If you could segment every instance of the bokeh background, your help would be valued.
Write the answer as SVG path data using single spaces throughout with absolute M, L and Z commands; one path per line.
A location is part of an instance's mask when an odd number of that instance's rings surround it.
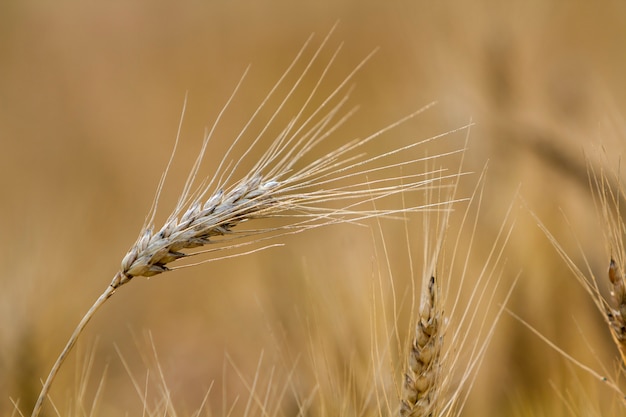
M 466 172 L 457 197 L 470 196 L 484 166 L 488 165 L 468 279 L 480 271 L 510 206 L 516 223 L 503 255 L 500 301 L 519 274 L 509 307 L 570 354 L 610 377 L 617 372 L 617 352 L 600 314 L 535 223 L 531 211 L 541 219 L 578 264 L 585 254 L 594 273 L 603 278 L 610 256 L 588 183 L 587 167 L 617 173 L 626 140 L 623 116 L 626 112 L 626 5 L 619 1 L 390 1 L 133 1 L 129 2 L 28 1 L 0 2 L 0 260 L 0 414 L 15 414 L 14 402 L 28 415 L 43 379 L 79 319 L 108 284 L 139 231 L 172 148 L 185 95 L 189 94 L 180 150 L 161 203 L 163 217 L 174 202 L 203 137 L 248 65 L 252 67 L 207 156 L 207 176 L 245 121 L 313 32 L 315 48 L 338 21 L 327 50 L 345 42 L 331 76 L 338 81 L 375 48 L 381 48 L 356 77 L 351 103 L 362 107 L 334 141 L 368 134 L 435 100 L 438 105 L 369 148 L 368 153 L 401 145 L 474 122 L 463 168 Z M 255 376 L 260 399 L 271 386 L 271 409 L 278 415 L 297 415 L 300 405 L 311 403 L 311 414 L 371 415 L 371 399 L 358 397 L 370 380 L 371 302 L 391 305 L 391 299 L 372 301 L 372 277 L 386 269 L 378 238 L 369 229 L 344 225 L 284 238 L 285 247 L 131 282 L 117 293 L 93 319 L 55 384 L 51 395 L 62 414 L 89 415 L 93 398 L 98 398 L 95 415 L 140 415 L 143 405 L 141 394 L 147 385 L 150 401 L 164 397 L 157 383 L 145 384 L 162 369 L 177 415 L 193 415 L 209 392 L 203 415 L 243 414 Z M 580 371 L 506 313 L 500 320 L 466 407 L 464 415 L 622 415 L 624 409 L 616 395 L 588 374 Z M 406 295 L 410 272 L 403 225 L 397 221 L 382 222 L 396 286 Z M 465 132 L 415 151 L 422 156 L 464 146 Z M 422 233 L 410 232 L 416 271 L 421 271 Z M 458 157 L 440 162 L 456 172 Z M 399 384 L 399 365 L 388 370 Z M 407 308 L 397 320 L 408 324 Z M 420 214 L 408 223 L 421 224 Z

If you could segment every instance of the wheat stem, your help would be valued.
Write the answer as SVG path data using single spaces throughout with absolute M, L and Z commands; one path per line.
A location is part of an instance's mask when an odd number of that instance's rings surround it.
M 70 337 L 66 345 L 54 364 L 44 384 L 34 407 L 31 417 L 37 417 L 41 410 L 44 401 L 49 391 L 53 381 L 62 365 L 75 344 L 78 338 L 87 324 L 97 311 L 113 294 L 122 281 L 122 274 L 118 272 L 111 283 L 90 308 L 79 323 Z

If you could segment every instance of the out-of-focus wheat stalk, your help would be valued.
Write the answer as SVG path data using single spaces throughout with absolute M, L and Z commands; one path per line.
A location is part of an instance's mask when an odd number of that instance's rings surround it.
M 620 212 L 620 204 L 623 200 L 625 195 L 620 186 L 616 191 L 613 184 L 618 184 L 620 180 L 610 181 L 604 172 L 598 173 L 589 165 L 590 188 L 593 193 L 597 212 L 602 222 L 605 237 L 604 242 L 610 257 L 606 278 L 599 281 L 581 248 L 580 254 L 585 263 L 584 270 L 580 268 L 555 237 L 534 213 L 535 220 L 570 270 L 589 295 L 604 319 L 619 352 L 622 364 L 626 365 L 626 279 L 623 273 L 626 259 L 626 252 L 624 248 L 624 238 L 626 231 L 626 226 Z M 568 360 L 587 372 L 600 381 L 608 385 L 617 394 L 622 404 L 626 404 L 626 395 L 617 382 L 606 371 L 602 374 L 574 358 L 546 337 L 538 332 L 534 327 L 515 314 L 510 313 L 517 319 Z M 607 300 L 602 294 L 599 283 L 603 281 L 610 286 L 612 300 Z
M 239 155 L 235 154 L 235 148 L 270 98 L 301 59 L 311 39 L 305 45 L 232 143 L 211 179 L 199 180 L 201 164 L 216 126 L 245 77 L 241 80 L 204 141 L 175 208 L 161 227 L 155 227 L 155 216 L 161 191 L 175 152 L 175 148 L 159 185 L 153 205 L 137 240 L 123 258 L 120 269 L 110 284 L 81 320 L 50 372 L 32 413 L 33 417 L 38 416 L 56 374 L 84 328 L 94 314 L 119 287 L 139 276 L 148 277 L 174 269 L 172 263 L 182 258 L 261 242 L 268 238 L 341 222 L 358 222 L 364 219 L 426 209 L 440 210 L 442 202 L 433 202 L 425 206 L 394 209 L 367 209 L 367 203 L 394 195 L 432 187 L 443 187 L 446 179 L 454 179 L 459 173 L 446 174 L 444 169 L 433 172 L 406 173 L 399 168 L 408 169 L 416 164 L 446 156 L 442 154 L 416 159 L 410 159 L 410 149 L 451 133 L 446 133 L 368 157 L 361 149 L 366 144 L 416 116 L 430 106 L 421 109 L 362 139 L 342 141 L 342 145 L 327 153 L 315 154 L 322 143 L 328 140 L 355 110 L 345 108 L 350 92 L 347 84 L 370 57 L 360 63 L 313 109 L 313 103 L 340 49 L 335 51 L 302 105 L 291 115 L 290 122 L 268 146 L 263 144 L 267 130 L 277 117 L 288 108 L 288 102 L 316 61 L 327 43 L 330 34 L 315 51 L 266 124 L 256 135 L 246 151 Z M 236 180 L 237 169 L 249 159 L 251 150 L 265 148 L 265 152 L 240 179 Z M 280 225 L 255 229 L 244 226 L 259 218 L 278 218 Z M 232 239 L 251 236 L 251 240 L 234 243 Z M 247 253 L 276 245 L 255 247 Z M 216 245 L 212 249 L 197 250 L 208 245 Z

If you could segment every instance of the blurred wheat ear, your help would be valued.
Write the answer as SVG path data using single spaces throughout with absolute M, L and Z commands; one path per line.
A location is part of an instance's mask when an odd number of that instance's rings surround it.
M 455 202 L 459 181 L 451 188 L 425 190 L 426 201 L 439 201 L 443 192 L 456 210 L 422 213 L 423 225 L 416 233 L 409 230 L 407 222 L 405 232 L 411 275 L 411 294 L 421 291 L 419 306 L 415 297 L 411 297 L 409 309 L 410 318 L 407 336 L 404 340 L 397 339 L 397 356 L 385 358 L 392 363 L 400 361 L 394 368 L 401 372 L 401 379 L 397 385 L 397 402 L 388 401 L 387 415 L 397 415 L 401 417 L 428 417 L 459 416 L 465 406 L 497 324 L 513 291 L 517 277 L 501 300 L 497 301 L 504 275 L 504 253 L 515 224 L 512 214 L 514 200 L 510 205 L 486 257 L 478 255 L 475 245 L 480 239 L 481 231 L 478 225 L 483 202 L 487 167 L 485 167 L 468 199 L 463 202 Z M 415 273 L 411 236 L 419 235 L 423 242 L 422 276 Z M 387 316 L 398 318 L 397 307 L 406 296 L 396 299 L 394 288 L 392 296 L 397 302 Z M 387 333 L 389 340 L 403 331 L 394 326 Z M 470 265 L 479 262 L 479 271 L 474 272 Z M 384 246 L 383 260 L 389 256 Z M 450 222 L 453 213 L 458 221 Z M 381 389 L 385 399 L 391 398 Z M 458 172 L 463 172 L 462 161 Z M 381 351 L 391 351 L 385 346 Z
M 498 322 L 512 293 L 516 280 L 512 283 L 500 303 L 495 302 L 503 276 L 503 255 L 515 223 L 512 217 L 513 201 L 510 206 L 480 271 L 475 275 L 470 272 L 469 263 L 477 260 L 474 243 L 479 234 L 477 223 L 481 210 L 487 168 L 486 166 L 467 202 L 454 238 L 450 222 L 451 210 L 424 214 L 424 232 L 421 237 L 425 242 L 420 305 L 411 326 L 410 340 L 400 353 L 405 360 L 397 414 L 401 417 L 427 417 L 458 416 L 462 412 Z M 447 191 L 451 202 L 455 200 L 458 183 Z M 432 191 L 428 191 L 428 201 L 437 201 Z M 469 235 L 469 242 L 467 246 L 460 242 Z
M 224 156 L 212 178 L 199 180 L 201 163 L 218 122 L 245 78 L 245 73 L 205 139 L 176 206 L 161 227 L 155 227 L 154 221 L 160 193 L 175 152 L 175 148 L 159 185 L 153 205 L 137 240 L 123 258 L 120 269 L 110 284 L 81 320 L 50 372 L 32 412 L 33 417 L 38 416 L 56 374 L 89 320 L 118 288 L 139 276 L 148 277 L 178 268 L 172 263 L 183 258 L 252 245 L 252 249 L 239 255 L 274 246 L 259 244 L 269 238 L 342 222 L 357 222 L 371 217 L 390 216 L 408 211 L 439 210 L 445 202 L 433 202 L 424 206 L 393 209 L 372 209 L 372 202 L 394 195 L 432 187 L 446 187 L 446 181 L 458 177 L 458 173 L 447 174 L 444 169 L 427 172 L 413 171 L 421 164 L 462 150 L 412 160 L 410 149 L 462 129 L 467 126 L 371 156 L 364 154 L 363 146 L 423 112 L 429 105 L 394 122 L 363 139 L 341 141 L 342 145 L 329 152 L 319 152 L 320 144 L 335 136 L 338 128 L 354 113 L 355 109 L 345 109 L 350 91 L 347 85 L 370 57 L 364 58 L 317 106 L 313 105 L 341 47 L 337 48 L 325 64 L 307 97 L 289 116 L 290 120 L 277 137 L 264 144 L 269 126 L 292 105 L 293 94 L 317 62 L 329 39 L 330 33 L 304 64 L 298 75 L 261 131 L 252 134 L 253 138 L 245 151 L 237 155 L 235 149 L 268 101 L 303 59 L 312 38 L 307 41 L 283 75 L 245 125 Z M 279 226 L 253 228 L 245 227 L 260 218 L 274 218 L 279 220 Z M 251 149 L 266 149 L 261 157 L 251 161 Z M 238 169 L 247 163 L 252 167 L 238 177 Z M 214 257 L 178 267 L 186 267 L 216 259 Z M 249 238 L 234 244 L 233 239 L 243 237 Z
M 626 259 L 626 252 L 624 246 L 624 235 L 626 229 L 621 208 L 625 196 L 622 188 L 612 184 L 620 184 L 619 180 L 611 182 L 604 174 L 597 175 L 592 171 L 594 181 L 592 186 L 595 193 L 595 199 L 600 210 L 605 228 L 605 240 L 611 254 L 608 271 L 608 277 L 611 290 L 612 303 L 604 300 L 597 291 L 591 291 L 599 309 L 604 312 L 613 339 L 621 357 L 622 365 L 626 366 L 626 279 L 624 275 L 624 270 Z
M 440 360 L 443 335 L 441 331 L 440 321 L 442 317 L 441 306 L 437 295 L 438 285 L 433 275 L 427 285 L 427 293 L 423 298 L 415 333 L 415 337 L 408 355 L 405 377 L 402 390 L 400 417 L 411 417 L 432 416 L 434 408 L 440 369 Z
M 613 298 L 614 305 L 612 309 L 607 307 L 607 315 L 613 339 L 621 355 L 622 363 L 626 365 L 626 283 L 624 275 L 618 268 L 614 260 L 611 259 L 608 273 L 612 288 L 611 294 Z
M 604 319 L 619 353 L 622 366 L 619 373 L 623 373 L 623 367 L 626 363 L 626 278 L 623 273 L 626 259 L 626 251 L 624 245 L 624 238 L 626 230 L 626 225 L 622 216 L 621 204 L 626 196 L 622 188 L 613 184 L 619 184 L 619 180 L 612 181 L 603 173 L 596 173 L 591 165 L 589 165 L 590 185 L 597 211 L 604 227 L 604 242 L 610 255 L 608 271 L 605 278 L 599 281 L 591 267 L 584 253 L 580 254 L 585 263 L 586 270 L 581 269 L 554 236 L 535 214 L 531 212 L 539 226 L 575 277 L 589 295 Z M 617 394 L 622 406 L 626 404 L 626 394 L 620 387 L 618 380 L 610 377 L 606 371 L 602 374 L 574 358 L 557 346 L 545 336 L 541 334 L 531 325 L 515 314 L 508 312 L 568 360 L 587 372 L 599 381 L 606 385 Z M 599 286 L 609 284 L 612 300 L 607 300 L 602 294 Z

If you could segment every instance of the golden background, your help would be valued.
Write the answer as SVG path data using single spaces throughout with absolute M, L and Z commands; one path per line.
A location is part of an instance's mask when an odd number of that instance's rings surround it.
M 79 319 L 110 281 L 140 229 L 173 145 L 185 94 L 189 93 L 179 152 L 160 206 L 161 221 L 172 207 L 202 139 L 248 65 L 251 70 L 207 154 L 207 175 L 243 124 L 312 33 L 314 49 L 338 21 L 327 50 L 346 43 L 333 66 L 338 80 L 375 48 L 381 48 L 356 77 L 351 102 L 362 107 L 341 132 L 348 138 L 369 134 L 434 100 L 439 104 L 381 141 L 381 150 L 397 139 L 398 146 L 473 122 L 463 170 L 475 173 L 463 178 L 457 197 L 469 197 L 485 164 L 489 165 L 469 276 L 482 265 L 511 203 L 517 223 L 506 247 L 499 301 L 519 273 L 509 308 L 530 322 L 561 348 L 600 372 L 615 373 L 617 354 L 603 319 L 529 214 L 535 212 L 579 264 L 583 252 L 595 274 L 604 279 L 609 254 L 587 180 L 587 160 L 596 168 L 617 173 L 624 148 L 626 103 L 626 5 L 618 1 L 456 1 L 285 1 L 85 2 L 0 2 L 0 262 L 0 414 L 13 415 L 12 398 L 27 416 L 46 374 Z M 298 415 L 297 397 L 321 403 L 313 414 L 333 414 L 332 410 L 350 410 L 331 383 L 354 376 L 353 386 L 368 385 L 358 368 L 369 366 L 371 278 L 384 262 L 369 229 L 343 225 L 284 238 L 285 247 L 161 275 L 149 280 L 137 278 L 119 290 L 94 318 L 53 386 L 52 397 L 60 410 L 81 416 L 74 401 L 83 386 L 87 411 L 102 379 L 105 384 L 95 415 L 139 415 L 144 405 L 123 363 L 127 363 L 142 392 L 146 379 L 159 373 L 155 364 L 142 362 L 154 346 L 178 416 L 193 415 L 214 382 L 201 415 L 226 415 L 234 402 L 234 415 L 242 415 L 249 396 L 245 383 L 260 374 L 259 393 L 269 386 L 287 390 L 276 415 Z M 571 415 L 575 413 L 620 416 L 624 409 L 615 394 L 574 366 L 507 314 L 501 318 L 463 415 Z M 385 220 L 385 238 L 391 249 L 390 261 L 400 289 L 405 292 L 409 271 L 402 224 Z M 309 350 L 324 345 L 331 374 L 313 394 L 313 375 L 320 370 Z M 430 154 L 464 146 L 464 132 L 418 150 Z M 416 269 L 421 270 L 421 235 L 413 233 Z M 164 396 L 150 384 L 150 400 Z M 458 158 L 446 161 L 452 171 L 458 170 Z M 292 386 L 284 382 L 293 369 Z M 81 372 L 92 371 L 81 384 Z

